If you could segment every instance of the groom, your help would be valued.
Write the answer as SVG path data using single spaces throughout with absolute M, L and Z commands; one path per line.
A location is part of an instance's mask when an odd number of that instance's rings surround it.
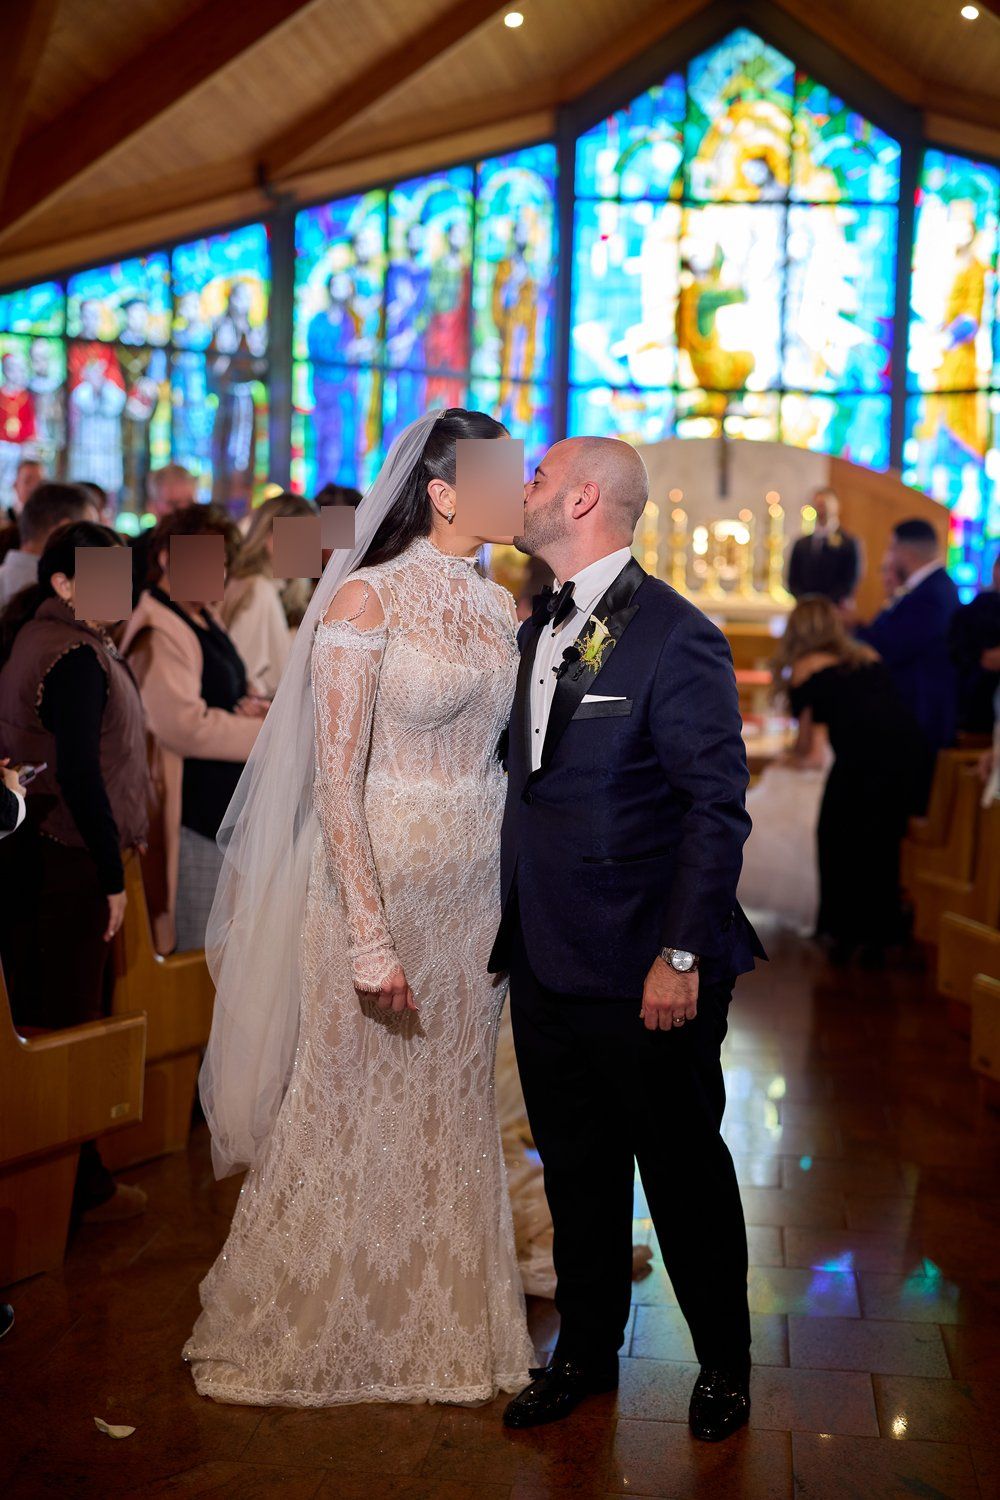
M 724 637 L 699 610 L 633 560 L 629 546 L 649 493 L 645 466 L 635 449 L 615 439 L 576 438 L 550 448 L 526 489 L 522 551 L 540 557 L 564 584 L 546 593 L 519 635 L 521 658 L 508 734 L 508 785 L 502 844 L 503 916 L 489 968 L 509 971 L 513 1031 L 524 1094 L 553 1219 L 560 1336 L 550 1363 L 505 1409 L 505 1425 L 525 1428 L 563 1418 L 588 1394 L 615 1389 L 631 1294 L 633 1177 L 637 1162 L 658 1241 L 702 1368 L 689 1407 L 694 1436 L 719 1441 L 748 1421 L 750 1357 L 746 1234 L 734 1166 L 719 1132 L 725 1100 L 720 1054 L 735 977 L 766 955 L 734 897 L 750 822 L 743 805 L 747 774 L 731 655 Z

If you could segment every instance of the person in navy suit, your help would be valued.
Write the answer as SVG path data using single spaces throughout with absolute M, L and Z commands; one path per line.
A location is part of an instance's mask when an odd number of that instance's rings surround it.
M 551 1362 L 504 1412 L 507 1426 L 527 1427 L 565 1417 L 585 1395 L 614 1388 L 630 1302 L 633 1177 L 637 1162 L 663 1257 L 702 1367 L 689 1410 L 693 1432 L 708 1440 L 725 1437 L 748 1419 L 750 1354 L 745 1227 L 734 1167 L 719 1130 L 726 1100 L 719 1054 L 735 977 L 766 955 L 735 898 L 749 824 L 743 800 L 748 779 L 732 660 L 725 637 L 699 610 L 633 560 L 629 546 L 649 493 L 645 467 L 636 451 L 620 440 L 581 438 L 555 444 L 526 488 L 524 534 L 515 545 L 546 563 L 565 584 L 544 594 L 519 633 L 521 661 L 505 747 L 508 785 L 501 854 L 502 919 L 489 966 L 509 973 L 513 1033 L 530 1124 L 542 1161 L 553 1222 L 560 1337 Z
M 927 767 L 924 779 L 924 801 L 929 790 L 936 752 L 953 744 L 957 733 L 959 682 L 948 644 L 952 620 L 961 603 L 957 588 L 944 567 L 935 530 L 928 521 L 916 518 L 900 522 L 894 529 L 889 553 L 905 581 L 895 600 L 866 627 L 857 628 L 856 635 L 876 650 L 888 669 L 900 698 L 920 727 L 927 745 Z

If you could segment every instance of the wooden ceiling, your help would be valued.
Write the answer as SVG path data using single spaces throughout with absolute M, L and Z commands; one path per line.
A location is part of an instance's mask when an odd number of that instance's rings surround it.
M 509 30 L 494 0 L 127 0 L 25 0 L 6 23 L 6 88 L 0 99 L 0 285 L 265 211 L 278 198 L 306 199 L 529 141 L 554 130 L 557 106 L 581 95 L 675 28 L 711 6 L 711 0 L 518 0 L 525 25 Z M 929 135 L 964 148 L 1000 156 L 1000 0 L 978 0 L 982 17 L 971 24 L 958 16 L 962 0 L 774 0 L 776 5 L 922 113 Z

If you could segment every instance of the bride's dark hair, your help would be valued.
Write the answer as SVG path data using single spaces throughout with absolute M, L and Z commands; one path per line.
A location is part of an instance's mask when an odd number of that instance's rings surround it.
M 453 408 L 442 413 L 431 430 L 420 459 L 414 467 L 399 497 L 379 527 L 358 566 L 369 566 L 391 560 L 400 554 L 417 538 L 429 535 L 432 527 L 432 505 L 428 492 L 428 484 L 435 478 L 455 486 L 457 465 L 456 442 L 461 439 L 492 439 L 507 435 L 507 428 L 484 412 Z

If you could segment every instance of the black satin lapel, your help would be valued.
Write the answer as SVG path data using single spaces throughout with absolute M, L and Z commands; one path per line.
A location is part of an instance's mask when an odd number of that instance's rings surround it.
M 541 631 L 540 627 L 535 629 L 533 636 L 525 641 L 520 655 L 510 722 L 511 736 L 520 735 L 525 763 L 525 776 L 530 774 L 532 765 L 531 742 L 530 681 L 532 667 Z
M 638 610 L 638 606 L 631 602 L 636 591 L 647 575 L 635 559 L 631 559 L 582 625 L 576 639 L 577 643 L 595 618 L 605 623 L 616 645 L 605 653 L 605 661 L 610 660 L 624 631 Z M 558 679 L 550 710 L 539 769 L 545 768 L 557 744 L 585 695 L 597 680 L 603 667 L 596 671 L 592 668 L 580 670 L 572 666 Z

